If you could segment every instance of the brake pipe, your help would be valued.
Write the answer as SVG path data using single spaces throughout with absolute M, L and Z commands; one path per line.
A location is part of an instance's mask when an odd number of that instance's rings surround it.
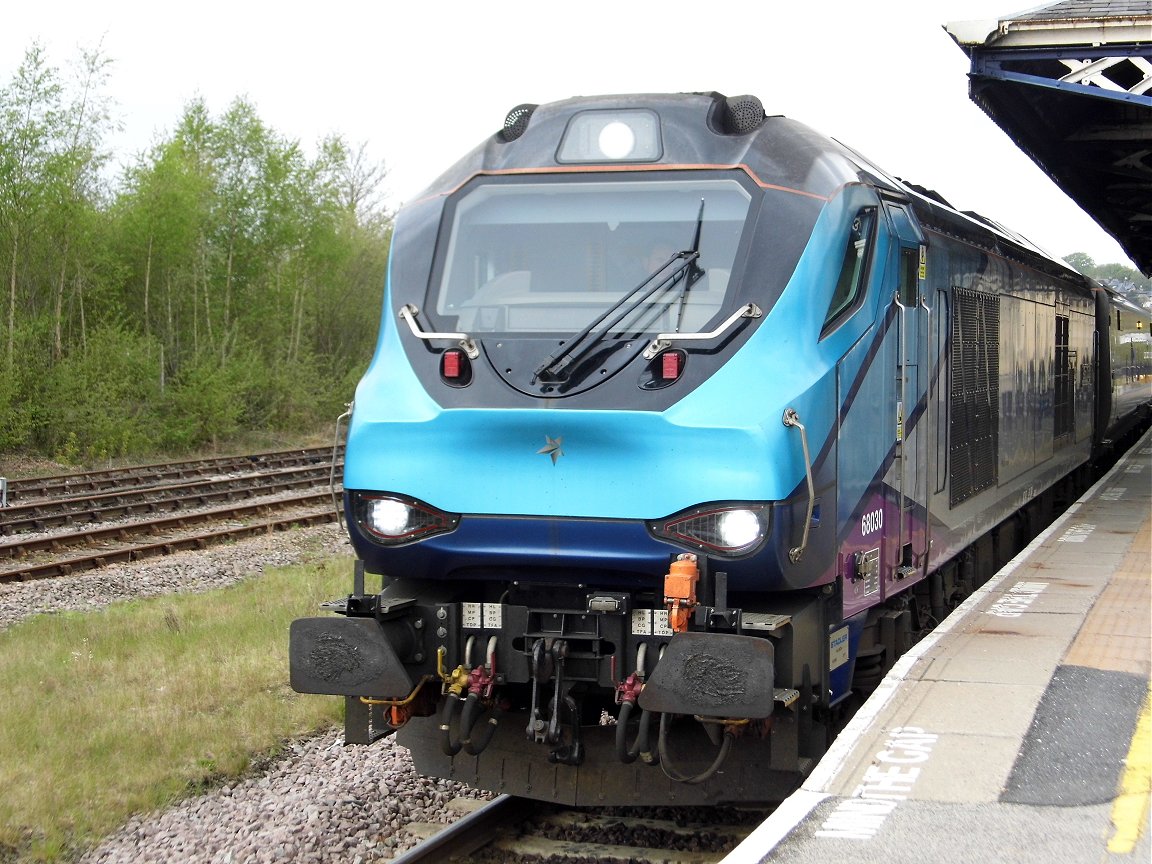
M 483 707 L 482 703 L 490 703 L 492 691 L 496 680 L 496 657 L 497 637 L 492 635 L 487 643 L 487 665 L 475 668 L 470 675 L 469 691 L 460 718 L 461 746 L 470 755 L 479 755 L 489 744 L 495 732 L 498 720 L 490 714 L 478 738 L 472 734 L 475 726 L 482 714 L 478 713 Z
M 461 743 L 466 753 L 473 756 L 478 755 L 487 747 L 495 733 L 498 721 L 495 716 L 489 715 L 479 735 L 472 734 L 478 719 L 477 710 L 480 706 L 479 699 L 475 694 L 469 694 L 465 702 L 461 716 L 460 724 L 464 737 Z
M 453 757 L 462 749 L 462 743 L 452 733 L 451 728 L 456 716 L 461 710 L 465 700 L 461 699 L 456 693 L 449 693 L 445 695 L 439 715 L 439 724 L 438 728 L 441 733 L 441 750 L 446 756 Z
M 647 643 L 641 643 L 637 649 L 636 671 L 625 680 L 616 684 L 617 700 L 621 706 L 616 726 L 615 749 L 618 759 L 625 764 L 630 764 L 635 761 L 638 754 L 645 764 L 655 764 L 657 757 L 652 751 L 649 743 L 650 735 L 651 712 L 642 709 L 637 736 L 631 747 L 627 744 L 627 726 L 643 686 L 643 681 L 646 676 L 646 663 Z M 613 655 L 613 666 L 615 663 L 615 655 Z
M 444 696 L 444 702 L 440 709 L 438 729 L 441 733 L 441 751 L 449 757 L 456 756 L 463 744 L 454 738 L 451 731 L 452 724 L 463 705 L 462 693 L 469 686 L 469 675 L 465 665 L 459 665 L 450 673 L 445 672 L 444 661 L 447 653 L 445 647 L 441 646 L 437 649 L 437 672 L 442 682 L 442 692 Z
M 666 744 L 667 728 L 666 723 L 668 714 L 661 714 L 658 739 L 658 747 L 661 769 L 669 779 L 689 785 L 701 784 L 713 777 L 723 764 L 729 753 L 738 728 L 749 723 L 748 719 L 726 720 L 697 718 L 702 724 L 706 722 L 719 724 L 724 726 L 723 740 L 718 753 L 712 764 L 699 774 L 692 776 L 681 775 L 671 764 L 668 758 Z
M 394 728 L 398 728 L 407 722 L 408 717 L 403 715 L 403 709 L 409 706 L 414 700 L 423 686 L 433 680 L 433 675 L 424 675 L 405 699 L 379 699 L 361 696 L 358 701 L 369 706 L 385 706 L 389 708 L 389 725 Z
M 631 747 L 627 743 L 627 725 L 634 708 L 635 701 L 626 701 L 622 703 L 616 727 L 615 748 L 618 759 L 625 764 L 631 764 L 638 756 L 647 764 L 654 764 L 658 761 L 656 755 L 651 751 L 650 736 L 651 712 L 642 709 L 636 738 Z

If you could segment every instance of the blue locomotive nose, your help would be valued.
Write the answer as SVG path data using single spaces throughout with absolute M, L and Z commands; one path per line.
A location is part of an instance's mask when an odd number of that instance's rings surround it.
M 353 542 L 369 571 L 420 579 L 490 578 L 547 579 L 563 573 L 566 581 L 618 586 L 653 581 L 666 571 L 669 557 L 686 549 L 721 561 L 735 588 L 773 584 L 800 586 L 826 579 L 827 556 L 812 556 L 798 567 L 788 557 L 800 542 L 810 500 L 805 483 L 806 467 L 798 433 L 783 422 L 763 423 L 764 401 L 727 399 L 716 388 L 699 388 L 665 411 L 443 409 L 427 400 L 418 404 L 359 400 L 349 435 L 344 483 Z M 743 376 L 755 350 L 731 360 L 716 377 Z M 384 385 L 373 371 L 360 391 Z M 770 328 L 752 340 L 772 341 Z M 782 390 L 793 384 L 781 375 Z
M 662 517 L 705 501 L 720 499 L 779 500 L 794 488 L 798 479 L 790 459 L 758 458 L 752 454 L 791 453 L 784 429 L 682 426 L 665 413 L 604 411 L 582 412 L 472 410 L 442 412 L 420 423 L 375 422 L 358 416 L 349 437 L 345 489 L 374 490 L 386 482 L 387 490 L 413 496 L 443 510 L 461 514 L 646 520 Z

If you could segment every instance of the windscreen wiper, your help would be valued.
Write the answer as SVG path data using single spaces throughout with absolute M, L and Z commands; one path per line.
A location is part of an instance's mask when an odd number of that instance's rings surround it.
M 691 248 L 674 254 L 671 258 L 551 355 L 533 373 L 532 384 L 546 374 L 551 380 L 566 381 L 565 370 L 601 340 L 603 336 L 658 292 L 672 287 L 678 282 L 682 283 L 678 300 L 680 304 L 676 330 L 679 331 L 683 317 L 687 294 L 705 272 L 698 264 L 705 200 L 701 199 Z M 678 260 L 678 265 L 662 280 L 657 279 Z M 598 329 L 599 333 L 592 339 L 587 338 Z M 671 301 L 664 308 L 671 306 Z
M 598 343 L 603 336 L 658 292 L 670 288 L 684 277 L 686 271 L 693 267 L 699 255 L 699 251 L 687 250 L 675 253 L 661 266 L 548 357 L 535 371 L 532 378 L 533 384 L 542 377 L 547 376 L 549 380 L 566 381 L 565 369 Z M 599 327 L 599 332 L 593 339 L 589 338 Z M 668 273 L 668 268 L 675 264 L 675 268 Z
M 676 332 L 680 332 L 686 307 L 687 295 L 696 282 L 704 275 L 704 270 L 698 266 L 699 251 L 702 229 L 705 201 L 701 198 L 691 251 L 696 253 L 696 257 L 692 259 L 683 282 L 679 298 L 679 307 L 677 315 Z

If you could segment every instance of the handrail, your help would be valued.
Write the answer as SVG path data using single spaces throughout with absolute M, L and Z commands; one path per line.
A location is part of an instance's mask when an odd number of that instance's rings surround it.
M 480 355 L 474 340 L 465 332 L 430 332 L 422 330 L 416 322 L 416 317 L 420 312 L 414 304 L 406 304 L 399 310 L 399 317 L 406 321 L 413 335 L 420 339 L 427 341 L 434 340 L 455 340 L 459 342 L 459 346 L 467 355 L 469 359 L 474 360 Z
M 925 408 L 922 420 L 924 432 L 921 436 L 921 446 L 924 451 L 925 526 L 924 573 L 927 576 L 931 547 L 931 503 L 932 493 L 929 475 L 932 467 L 931 450 L 927 439 L 931 431 L 932 383 L 932 368 L 934 357 L 932 349 L 933 324 L 932 319 L 932 309 L 927 304 L 925 298 L 921 294 L 919 306 L 924 309 L 927 317 L 926 325 L 925 344 L 926 355 L 924 372 L 925 380 Z
M 907 328 L 905 314 L 908 308 L 900 299 L 899 289 L 893 294 L 893 303 L 899 310 L 899 353 L 898 366 L 900 374 L 899 387 L 899 401 L 897 415 L 897 436 L 896 445 L 900 462 L 899 485 L 898 528 L 898 545 L 902 557 L 904 547 L 907 499 L 906 490 L 907 472 L 904 457 L 906 434 L 912 412 L 908 407 L 906 389 L 908 377 L 906 345 L 906 332 Z
M 342 530 L 345 529 L 343 509 L 337 502 L 336 498 L 335 475 L 338 450 L 339 446 L 340 427 L 342 421 L 351 417 L 354 407 L 354 401 L 345 404 L 346 411 L 336 418 L 329 481 L 329 491 L 331 496 L 333 507 L 338 517 L 338 521 Z
M 680 333 L 659 333 L 643 352 L 643 358 L 650 361 L 661 351 L 671 346 L 672 342 L 683 341 L 703 341 L 716 338 L 726 332 L 741 318 L 757 318 L 762 317 L 763 313 L 762 309 L 754 303 L 750 303 L 737 311 L 713 330 L 708 332 Z
M 801 423 L 797 412 L 792 407 L 785 410 L 782 420 L 785 426 L 798 428 L 801 435 L 801 441 L 805 464 L 808 493 L 808 502 L 801 543 L 789 551 L 789 560 L 794 564 L 799 562 L 808 544 L 810 527 L 815 505 L 815 494 L 812 465 L 810 455 L 805 426 Z

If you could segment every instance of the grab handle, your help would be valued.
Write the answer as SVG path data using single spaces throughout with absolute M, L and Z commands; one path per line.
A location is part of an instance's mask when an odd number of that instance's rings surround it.
M 425 341 L 440 340 L 455 340 L 459 342 L 459 347 L 464 350 L 469 359 L 474 360 L 479 356 L 479 350 L 474 341 L 466 332 L 434 332 L 424 331 L 415 320 L 420 311 L 414 304 L 405 304 L 399 311 L 399 317 L 405 321 L 414 336 Z
M 799 562 L 808 545 L 810 527 L 815 505 L 815 493 L 812 466 L 805 427 L 801 422 L 797 412 L 792 408 L 787 408 L 782 418 L 784 426 L 799 428 L 805 465 L 808 494 L 808 502 L 802 537 L 800 545 L 789 550 L 789 559 L 794 564 Z

